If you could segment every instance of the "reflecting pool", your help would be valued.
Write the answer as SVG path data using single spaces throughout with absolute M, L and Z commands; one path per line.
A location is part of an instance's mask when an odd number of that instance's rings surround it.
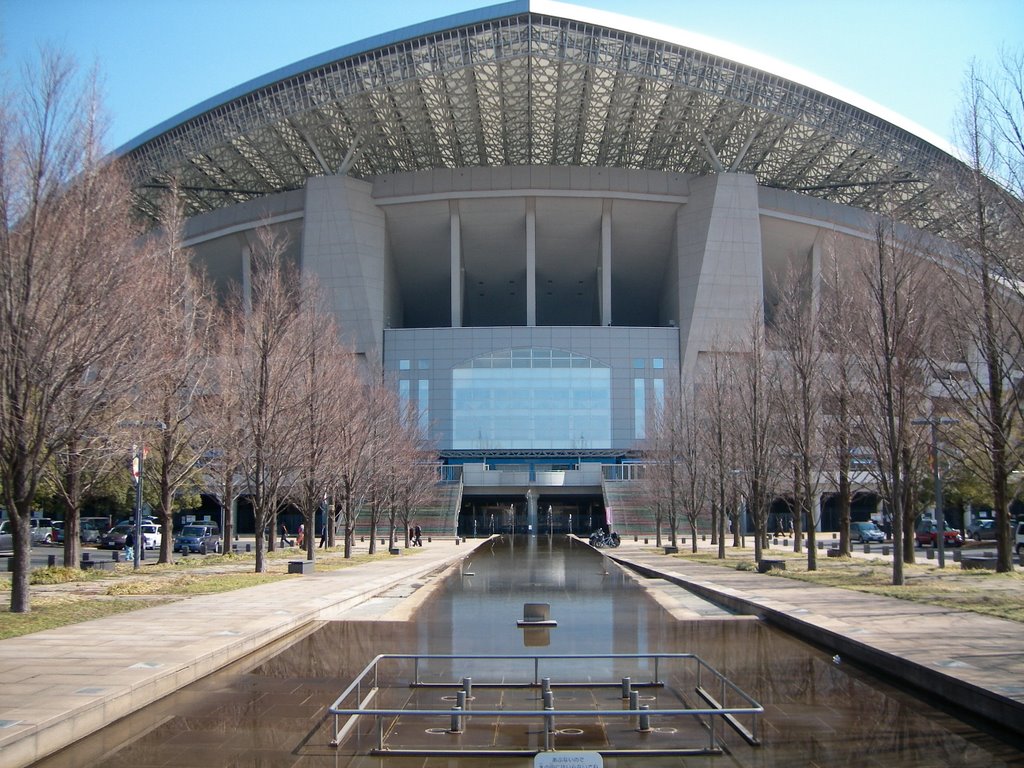
M 330 747 L 334 723 L 326 708 L 377 654 L 631 654 L 695 652 L 766 708 L 757 728 L 762 746 L 751 746 L 728 728 L 720 728 L 725 753 L 715 756 L 606 756 L 604 766 L 888 766 L 1024 766 L 1020 745 L 1010 744 L 847 663 L 750 618 L 737 617 L 657 581 L 655 591 L 586 546 L 562 537 L 495 539 L 474 552 L 416 611 L 411 621 L 395 621 L 388 599 L 369 601 L 347 621 L 324 624 L 213 675 L 38 764 L 45 767 L 252 766 L 365 768 L 496 765 L 520 768 L 534 764 L 530 757 L 370 756 L 372 721 L 337 748 Z M 654 750 L 673 746 L 686 730 L 664 726 L 639 736 L 625 719 L 599 723 L 579 719 L 561 725 L 555 748 L 593 750 L 624 741 Z M 447 733 L 448 723 L 402 719 L 388 724 L 389 743 L 455 750 L 471 736 Z M 517 721 L 493 726 L 494 740 L 520 746 L 537 743 L 537 724 Z M 519 628 L 526 603 L 548 604 L 555 627 L 545 630 Z M 677 620 L 651 594 L 671 595 L 686 607 L 693 620 Z M 438 709 L 451 704 L 452 691 L 418 691 L 414 698 Z M 649 696 L 654 705 L 693 692 L 670 686 Z M 613 663 L 594 662 L 593 679 L 614 679 L 619 670 Z M 605 706 L 621 697 L 610 687 L 591 694 Z M 568 707 L 582 693 L 561 691 L 558 705 Z

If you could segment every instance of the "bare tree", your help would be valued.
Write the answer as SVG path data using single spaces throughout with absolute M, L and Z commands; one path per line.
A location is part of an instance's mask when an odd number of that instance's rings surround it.
M 764 323 L 759 310 L 752 313 L 744 352 L 736 357 L 737 420 L 740 427 L 737 456 L 743 475 L 748 516 L 753 524 L 755 537 L 754 558 L 760 562 L 767 537 L 767 518 L 774 491 L 774 479 L 778 474 L 778 401 L 773 392 L 771 383 L 778 375 L 774 358 L 767 349 Z
M 957 179 L 950 200 L 970 200 L 966 215 L 950 216 L 963 251 L 947 264 L 948 307 L 944 354 L 936 364 L 936 376 L 943 381 L 946 394 L 956 402 L 966 429 L 943 431 L 946 438 L 964 437 L 957 452 L 976 474 L 987 479 L 997 518 L 997 571 L 1005 572 L 1013 569 L 1013 545 L 1009 510 L 1011 473 L 1020 467 L 1022 459 L 1013 436 L 1021 427 L 1024 410 L 1018 384 L 1024 370 L 1024 292 L 1018 287 L 1024 274 L 1024 219 L 1020 197 L 1024 190 L 1024 50 L 1014 56 L 1005 52 L 998 72 L 988 82 L 975 65 L 968 72 L 957 138 L 967 153 L 970 171 Z M 989 174 L 998 174 L 1010 189 L 991 183 Z M 948 368 L 948 362 L 958 363 L 955 370 Z M 973 450 L 980 442 L 985 452 Z
M 820 510 L 819 487 L 824 461 L 821 414 L 823 393 L 823 349 L 815 269 L 810 259 L 798 269 L 791 268 L 779 279 L 779 300 L 774 310 L 769 338 L 771 346 L 778 351 L 782 365 L 780 375 L 775 378 L 777 410 L 785 438 L 784 446 L 796 466 L 797 518 L 807 521 L 807 556 L 808 570 L 816 570 L 816 550 L 815 541 L 817 514 Z M 799 553 L 800 542 L 797 536 L 793 546 Z
M 303 337 L 299 330 L 303 296 L 295 270 L 285 263 L 286 241 L 272 229 L 260 229 L 253 252 L 252 309 L 239 323 L 241 334 L 234 359 L 238 367 L 237 381 L 240 387 L 243 429 L 241 469 L 254 512 L 256 532 L 256 572 L 266 571 L 265 553 L 268 540 L 273 541 L 277 510 L 291 492 L 299 464 L 303 399 L 294 373 L 304 364 Z
M 914 419 L 926 415 L 928 377 L 925 362 L 931 349 L 931 334 L 936 332 L 933 311 L 935 304 L 935 272 L 910 245 L 898 238 L 894 221 L 885 217 L 878 217 L 873 240 L 860 254 L 860 272 L 868 297 L 858 312 L 859 363 L 865 386 L 864 404 L 870 409 L 862 418 L 863 434 L 870 443 L 875 460 L 875 479 L 892 516 L 894 546 L 893 585 L 904 584 L 904 561 L 913 559 L 912 527 L 916 512 L 912 503 L 921 446 L 919 432 L 911 425 Z
M 661 407 L 656 409 L 649 420 L 652 428 L 648 438 L 650 462 L 647 481 L 652 493 L 661 508 L 667 510 L 671 545 L 677 546 L 676 533 L 683 516 L 689 525 L 692 552 L 697 553 L 698 526 L 706 516 L 711 485 L 705 454 L 705 444 L 692 390 L 688 392 L 681 386 L 670 387 Z
M 198 490 L 202 484 L 199 468 L 211 445 L 211 433 L 202 407 L 211 383 L 208 376 L 213 344 L 212 326 L 213 308 L 209 292 L 191 264 L 190 251 L 182 246 L 184 218 L 172 185 L 167 204 L 161 207 L 161 232 L 147 244 L 156 251 L 157 270 L 151 277 L 147 341 L 148 357 L 147 374 L 142 382 L 137 423 L 142 425 L 141 434 L 148 445 L 146 480 L 159 489 L 158 518 L 162 533 L 159 562 L 170 563 L 173 557 L 173 514 L 179 495 L 187 489 Z
M 221 532 L 224 551 L 230 553 L 235 536 L 233 513 L 241 485 L 244 427 L 241 403 L 241 367 L 236 363 L 242 352 L 243 335 L 240 325 L 242 317 L 233 312 L 220 312 L 217 316 L 214 340 L 214 350 L 208 375 L 209 385 L 202 401 L 203 419 L 210 429 L 211 447 L 203 468 L 208 488 L 212 489 L 220 502 L 222 519 Z
M 347 383 L 344 373 L 347 359 L 354 353 L 341 347 L 338 331 L 330 316 L 318 308 L 319 292 L 313 284 L 306 287 L 308 300 L 299 318 L 298 331 L 302 338 L 303 356 L 296 378 L 302 399 L 301 428 L 298 436 L 301 446 L 294 498 L 302 513 L 307 533 L 304 544 L 308 560 L 313 560 L 316 546 L 315 525 L 317 511 L 323 509 L 325 516 L 332 475 L 332 455 L 335 436 L 341 424 L 342 414 L 341 403 L 350 395 L 343 387 Z
M 356 524 L 364 502 L 368 494 L 368 469 L 372 457 L 371 430 L 369 422 L 371 389 L 364 371 L 360 370 L 358 362 L 353 355 L 339 376 L 344 378 L 343 387 L 348 394 L 342 403 L 341 423 L 334 437 L 334 493 L 336 513 L 344 530 L 344 556 L 349 559 L 352 555 Z
M 699 356 L 695 393 L 698 412 L 702 414 L 701 427 L 704 443 L 703 453 L 706 457 L 710 477 L 713 539 L 717 544 L 717 555 L 719 559 L 725 559 L 725 519 L 730 509 L 735 510 L 736 504 L 729 504 L 734 497 L 731 485 L 735 479 L 736 459 L 736 441 L 735 396 L 733 362 L 726 352 L 707 352 Z M 734 533 L 738 534 L 738 528 L 734 527 Z
M 128 190 L 117 168 L 103 158 L 98 102 L 93 81 L 82 87 L 69 60 L 50 52 L 27 74 L 23 92 L 0 97 L 0 329 L 0 486 L 12 521 L 14 548 L 11 612 L 30 611 L 28 584 L 30 544 L 29 521 L 33 501 L 48 463 L 69 444 L 68 437 L 85 433 L 95 411 L 105 406 L 112 382 L 128 377 L 137 352 L 134 330 L 144 308 L 144 282 L 151 267 L 136 251 L 130 219 Z M 77 407 L 67 406 L 69 396 L 78 399 Z
M 826 465 L 831 464 L 834 469 L 835 485 L 838 497 L 840 534 L 839 543 L 840 555 L 850 555 L 850 537 L 852 489 L 851 485 L 852 463 L 858 411 L 856 405 L 855 382 L 857 378 L 856 336 L 855 309 L 859 294 L 853 287 L 855 282 L 839 253 L 833 248 L 830 256 L 828 269 L 823 271 L 821 297 L 822 343 L 827 353 L 823 358 L 824 398 L 823 402 L 825 442 L 830 447 L 831 459 Z
M 369 528 L 370 544 L 369 553 L 375 553 L 379 527 L 383 523 L 391 502 L 394 466 L 401 460 L 403 431 L 400 408 L 394 390 L 380 382 L 375 382 L 368 390 L 369 398 L 366 425 L 368 430 L 365 455 L 367 479 L 365 511 Z

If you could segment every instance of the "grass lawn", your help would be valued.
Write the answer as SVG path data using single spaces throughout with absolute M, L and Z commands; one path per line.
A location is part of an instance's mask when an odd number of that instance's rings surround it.
M 931 561 L 904 565 L 904 586 L 892 586 L 892 562 L 882 559 L 848 558 L 831 558 L 818 551 L 816 571 L 807 571 L 807 555 L 782 551 L 772 548 L 770 558 L 786 560 L 786 571 L 772 570 L 770 575 L 935 605 L 951 609 L 970 611 L 1024 623 L 1024 572 L 1018 569 L 1011 573 L 999 573 L 983 570 L 962 570 L 958 563 L 948 562 L 946 568 L 940 569 Z M 754 570 L 752 550 L 727 550 L 724 562 L 705 549 L 694 554 L 681 548 L 676 556 L 705 564 L 742 570 Z

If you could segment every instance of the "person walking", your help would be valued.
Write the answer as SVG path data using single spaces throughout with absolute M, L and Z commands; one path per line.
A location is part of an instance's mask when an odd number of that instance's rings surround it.
M 421 538 L 422 532 L 421 528 L 418 523 L 414 527 L 414 546 L 422 546 L 422 542 Z
M 304 524 L 300 524 L 298 531 L 296 543 L 296 547 L 302 548 L 304 545 L 305 532 L 304 531 Z
M 288 530 L 286 524 L 282 522 L 281 527 L 281 547 L 289 546 L 288 547 L 292 546 L 292 542 L 288 538 Z

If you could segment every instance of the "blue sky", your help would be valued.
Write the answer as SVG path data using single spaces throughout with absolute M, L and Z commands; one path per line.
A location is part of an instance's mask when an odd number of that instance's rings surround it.
M 0 51 L 6 79 L 17 78 L 20 67 L 44 43 L 70 50 L 86 68 L 95 62 L 101 71 L 110 123 L 107 145 L 115 148 L 166 119 L 236 85 L 303 58 L 389 30 L 493 3 L 484 0 L 386 0 L 382 2 L 338 0 L 0 0 Z M 985 65 L 995 61 L 1001 47 L 1024 47 L 1024 0 L 630 0 L 589 0 L 576 4 L 675 26 L 747 48 L 816 74 L 883 105 L 951 142 L 964 72 L 972 58 Z

